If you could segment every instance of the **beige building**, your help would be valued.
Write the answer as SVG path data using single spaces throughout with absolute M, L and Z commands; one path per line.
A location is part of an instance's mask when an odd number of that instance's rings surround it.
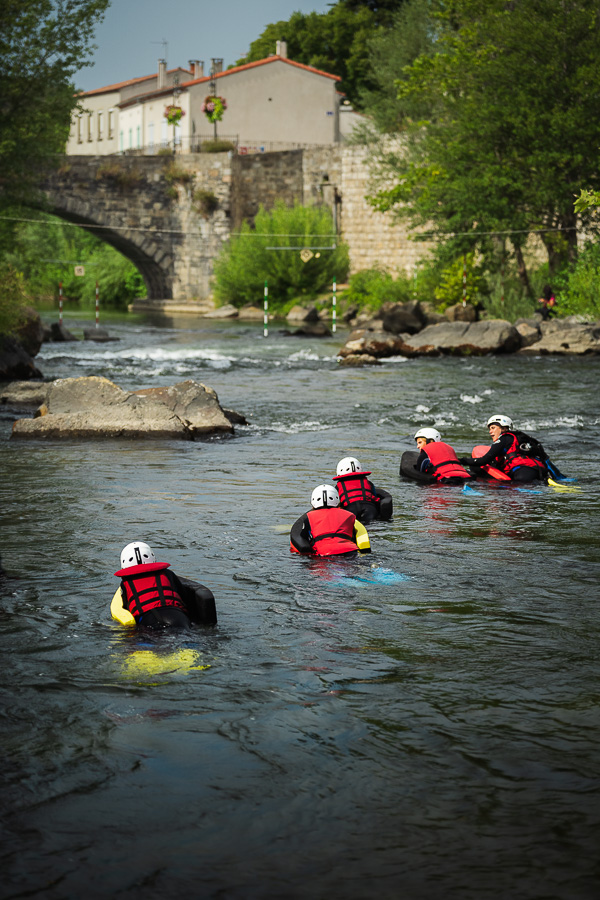
M 227 108 L 216 128 L 217 136 L 236 143 L 240 154 L 305 146 L 330 145 L 344 140 L 360 117 L 352 111 L 336 88 L 341 78 L 288 59 L 284 42 L 278 42 L 278 55 L 223 71 L 221 60 L 213 60 L 213 75 L 205 76 L 202 61 L 190 61 L 190 69 L 167 70 L 164 61 L 159 61 L 159 73 L 84 93 L 80 99 L 84 111 L 74 117 L 66 153 L 98 155 L 139 152 L 152 153 L 163 147 L 176 148 L 180 152 L 196 152 L 203 141 L 214 139 L 215 127 L 201 110 L 205 99 L 213 91 L 226 100 Z M 164 111 L 169 104 L 180 106 L 185 114 L 176 128 L 167 124 Z

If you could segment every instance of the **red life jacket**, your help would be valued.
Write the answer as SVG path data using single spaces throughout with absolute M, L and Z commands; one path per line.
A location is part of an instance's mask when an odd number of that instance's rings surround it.
M 158 607 L 175 607 L 185 611 L 186 607 L 178 593 L 173 586 L 166 572 L 170 564 L 162 562 L 157 562 L 128 567 L 115 572 L 115 575 L 122 578 L 122 587 L 125 593 L 125 604 L 135 619 L 139 619 L 143 614 Z
M 337 482 L 337 487 L 340 499 L 340 507 L 346 507 L 355 502 L 360 501 L 366 501 L 377 504 L 378 500 L 371 487 L 367 477 L 371 473 L 367 471 L 362 472 L 355 472 L 333 477 L 333 481 Z
M 357 551 L 358 547 L 354 539 L 354 525 L 356 518 L 353 514 L 338 507 L 311 510 L 306 514 L 309 521 L 311 536 L 312 554 L 319 556 L 339 555 Z M 299 552 L 292 543 L 289 548 L 293 552 Z
M 546 469 L 545 465 L 539 460 L 526 454 L 525 451 L 521 450 L 519 440 L 515 434 L 511 432 L 504 432 L 503 435 L 508 435 L 512 440 L 509 450 L 505 452 L 505 457 L 504 470 L 508 475 L 514 469 L 521 466 L 526 466 L 531 468 L 540 469 L 545 473 Z
M 470 475 L 464 467 L 460 465 L 455 452 L 451 446 L 444 442 L 439 441 L 426 444 L 424 449 L 432 464 L 432 468 L 427 470 L 427 474 L 431 474 L 438 482 L 450 477 L 466 479 L 470 479 Z

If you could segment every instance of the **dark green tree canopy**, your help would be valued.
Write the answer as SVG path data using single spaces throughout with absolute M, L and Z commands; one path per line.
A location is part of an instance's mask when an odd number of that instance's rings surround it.
M 53 163 L 63 151 L 69 131 L 72 111 L 76 104 L 73 76 L 76 71 L 87 64 L 94 30 L 109 4 L 109 0 L 2 0 L 0 7 L 0 206 L 27 200 L 46 166 Z
M 363 0 L 339 0 L 326 14 L 294 12 L 289 20 L 269 24 L 258 38 L 251 43 L 247 56 L 239 60 L 238 65 L 262 59 L 274 53 L 276 41 L 285 40 L 288 46 L 288 56 L 294 60 L 341 77 L 340 90 L 346 93 L 354 104 L 359 105 L 361 93 L 365 87 L 373 87 L 369 59 L 368 43 L 375 33 L 390 23 L 394 12 L 402 6 L 404 0 L 389 0 L 382 2 Z
M 380 209 L 393 209 L 412 219 L 413 225 L 428 224 L 443 238 L 453 231 L 457 237 L 447 238 L 460 253 L 489 243 L 488 231 L 508 231 L 517 255 L 530 232 L 538 230 L 547 250 L 551 273 L 575 258 L 577 245 L 576 219 L 572 203 L 581 186 L 596 190 L 600 187 L 600 116 L 600 6 L 596 0 L 454 0 L 433 0 L 431 7 L 435 52 L 425 51 L 408 67 L 396 72 L 398 127 L 404 143 L 403 152 L 387 158 L 396 177 L 396 186 L 381 190 L 372 201 Z M 423 120 L 412 120 L 408 112 L 417 105 L 426 112 Z

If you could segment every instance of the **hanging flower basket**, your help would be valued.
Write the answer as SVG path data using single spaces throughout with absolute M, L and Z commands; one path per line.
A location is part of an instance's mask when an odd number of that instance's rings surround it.
M 180 106 L 172 105 L 168 105 L 165 109 L 164 115 L 169 125 L 178 125 L 180 121 L 185 114 L 185 112 Z
M 209 121 L 212 123 L 222 120 L 224 112 L 227 108 L 227 103 L 224 97 L 213 95 L 208 95 L 203 102 L 201 109 L 204 113 Z

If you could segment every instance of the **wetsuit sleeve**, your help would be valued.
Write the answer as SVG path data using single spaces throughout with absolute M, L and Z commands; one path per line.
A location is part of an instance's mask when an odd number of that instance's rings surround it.
M 425 472 L 432 467 L 432 463 L 427 454 L 424 450 L 421 450 L 415 464 L 415 467 L 418 471 Z
M 290 534 L 290 541 L 299 553 L 308 553 L 312 551 L 312 545 L 310 539 L 310 524 L 306 513 L 293 524 Z
M 393 500 L 391 494 L 384 490 L 373 486 L 373 491 L 378 499 L 378 505 L 380 518 L 385 519 L 391 518 L 393 511 Z
M 474 457 L 469 464 L 479 467 L 487 465 L 493 465 L 496 460 L 504 456 L 505 452 L 510 448 L 512 441 L 510 437 L 506 435 L 501 435 L 499 439 L 491 445 L 490 450 L 483 456 L 476 459 Z

